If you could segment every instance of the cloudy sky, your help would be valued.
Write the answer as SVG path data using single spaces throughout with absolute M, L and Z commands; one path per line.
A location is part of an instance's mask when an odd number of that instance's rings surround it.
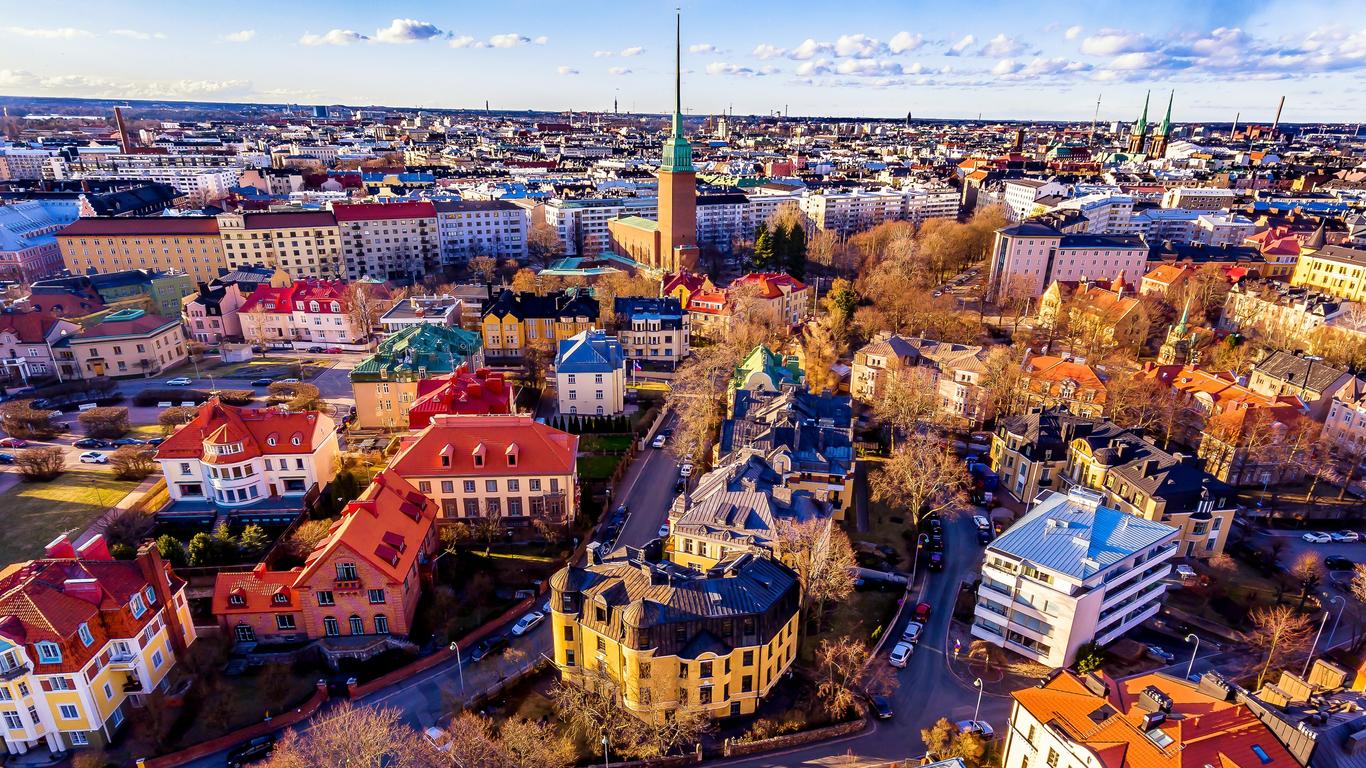
M 695 113 L 734 112 L 888 116 L 1090 119 L 1099 97 L 1101 119 L 1134 119 L 1148 88 L 1161 105 L 1175 88 L 1177 120 L 1270 121 L 1279 95 L 1287 96 L 1285 121 L 1366 121 L 1366 13 L 1361 0 L 1159 0 L 1112 2 L 822 2 L 751 0 L 682 0 L 686 108 Z M 200 3 L 0 0 L 0 94 L 476 107 L 609 110 L 615 97 L 623 111 L 663 111 L 671 107 L 672 2 L 530 2 L 355 2 L 351 0 Z

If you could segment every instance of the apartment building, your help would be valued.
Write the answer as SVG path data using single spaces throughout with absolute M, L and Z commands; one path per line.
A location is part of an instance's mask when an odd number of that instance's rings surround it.
M 638 363 L 643 370 L 662 370 L 671 371 L 688 356 L 691 348 L 691 320 L 677 298 L 617 297 L 613 309 L 620 342 L 627 359 L 633 365 Z
M 1101 493 L 1075 488 L 1069 492 L 1050 494 L 986 547 L 970 635 L 1050 667 L 1065 667 L 1074 662 L 1078 648 L 1091 641 L 1105 646 L 1157 612 L 1161 603 L 1179 530 L 1170 525 L 1133 516 L 1104 505 Z
M 302 279 L 257 287 L 238 310 L 243 336 L 248 342 L 274 348 L 306 348 L 311 346 L 364 348 L 368 342 L 368 333 L 372 331 L 362 317 L 351 311 L 350 286 L 355 285 L 372 294 L 374 302 L 388 302 L 389 292 L 383 283 L 347 283 L 340 280 Z
M 460 200 L 435 202 L 441 264 L 462 264 L 476 256 L 490 256 L 502 261 L 509 259 L 524 261 L 527 256 L 527 236 L 529 229 L 528 210 L 506 200 Z
M 0 381 L 7 386 L 27 386 L 32 379 L 44 379 L 57 373 L 58 368 L 52 344 L 79 331 L 82 326 L 41 311 L 0 313 Z
M 56 233 L 72 222 L 65 214 L 64 207 L 33 201 L 0 205 L 0 279 L 27 283 L 59 273 L 64 265 L 60 248 L 57 242 Z
M 1291 285 L 1307 287 L 1331 296 L 1353 302 L 1366 302 L 1366 249 L 1334 245 L 1327 245 L 1317 250 L 1299 255 L 1290 281 Z
M 450 295 L 415 295 L 398 302 L 381 316 L 379 323 L 384 333 L 394 333 L 411 326 L 427 324 L 450 328 L 460 327 L 465 308 L 463 300 Z
M 166 165 L 156 166 L 123 167 L 116 170 L 90 170 L 72 171 L 55 175 L 58 180 L 133 180 L 170 185 L 184 196 L 188 206 L 198 208 L 222 201 L 237 184 L 243 170 L 238 167 L 207 167 Z
M 1360 333 L 1355 320 L 1364 307 L 1360 303 L 1341 299 L 1310 288 L 1289 286 L 1282 282 L 1243 280 L 1230 287 L 1218 324 L 1221 330 L 1254 334 L 1270 340 L 1306 339 L 1321 327 L 1335 328 L 1345 333 Z
M 1002 200 L 1006 208 L 1008 218 L 1012 221 L 1023 221 L 1036 213 L 1037 203 L 1041 198 L 1066 196 L 1069 192 L 1067 185 L 1057 182 L 1035 179 L 1019 178 L 1006 180 L 1003 185 Z
M 8 566 L 0 577 L 0 715 L 5 748 L 13 756 L 45 748 L 57 755 L 71 750 L 100 749 L 109 744 L 134 708 L 145 706 L 147 697 L 165 689 L 169 674 L 197 638 L 182 579 L 176 577 L 150 544 L 140 549 L 134 560 L 114 560 L 101 534 L 77 547 L 63 536 L 48 545 L 42 558 Z
M 1060 477 L 1066 468 L 1071 439 L 1089 433 L 1094 421 L 1085 417 L 1079 417 L 1059 409 L 1047 409 L 1036 406 L 1021 414 L 1000 419 L 992 437 L 989 453 L 990 467 L 998 475 L 1001 487 L 1021 502 L 1028 504 L 1043 491 L 1057 491 L 1061 486 Z
M 297 211 L 291 212 L 227 213 L 217 216 L 223 256 L 229 268 L 236 269 L 260 265 L 271 268 L 281 268 L 296 278 L 340 279 L 346 276 L 341 232 L 334 215 L 323 211 Z
M 504 289 L 497 298 L 484 308 L 480 324 L 486 356 L 491 359 L 519 360 L 531 349 L 542 349 L 553 355 L 559 342 L 597 326 L 600 305 L 588 293 L 570 289 L 543 296 Z
M 1108 390 L 1094 369 L 1085 363 L 1066 357 L 1039 355 L 1029 357 L 1023 366 L 1023 376 L 1020 382 L 1018 394 L 1026 407 L 1061 408 L 1075 414 L 1099 418 L 1104 411 L 1108 398 Z
M 1131 235 L 1066 234 L 1051 225 L 1034 221 L 1027 221 L 997 231 L 991 255 L 988 289 L 993 297 L 1037 298 L 1052 281 L 1079 282 L 1087 277 L 1112 276 L 1121 274 L 1137 277 L 1147 272 L 1148 246 L 1140 236 Z
M 1214 211 L 1220 211 L 1230 209 L 1236 201 L 1236 193 L 1233 189 L 1211 188 L 1177 187 L 1166 190 L 1162 198 L 1162 207 L 1169 209 L 1184 209 Z
M 409 410 L 418 400 L 421 383 L 425 380 L 454 373 L 458 369 L 481 369 L 483 365 L 481 336 L 478 332 L 433 325 L 413 325 L 389 336 L 379 343 L 374 354 L 364 359 L 351 370 L 349 376 L 357 409 L 356 426 L 363 429 L 407 429 L 409 425 Z
M 515 533 L 532 534 L 532 522 L 540 519 L 557 526 L 570 526 L 579 512 L 576 461 L 578 437 L 536 422 L 530 415 L 434 415 L 424 430 L 406 437 L 389 467 L 441 507 L 440 523 L 495 519 Z
M 1009 726 L 1003 734 L 1002 765 L 1006 768 L 1101 766 L 1105 768 L 1180 768 L 1184 766 L 1221 766 L 1225 768 L 1302 767 L 1314 748 L 1313 732 L 1297 731 L 1266 705 L 1211 671 L 1195 682 L 1158 672 L 1116 680 L 1098 672 L 1083 676 L 1066 669 L 1055 669 L 1036 685 L 1013 691 Z M 1282 741 L 1288 734 L 1309 748 L 1290 751 Z
M 658 202 L 655 197 L 643 198 L 613 198 L 549 201 L 541 208 L 546 223 L 558 233 L 564 248 L 564 256 L 596 256 L 610 249 L 611 238 L 608 229 L 608 222 L 619 217 L 635 217 L 656 221 L 658 213 Z
M 802 387 L 805 380 L 805 374 L 796 355 L 784 355 L 774 351 L 764 345 L 758 345 L 742 361 L 733 373 L 728 389 L 728 413 L 733 414 L 733 407 L 738 394 L 742 392 L 777 393 L 785 389 Z
M 728 298 L 734 303 L 740 295 L 745 297 L 745 310 L 752 313 L 765 312 L 790 326 L 794 327 L 804 322 L 808 314 L 812 300 L 813 289 L 801 281 L 782 272 L 748 273 L 734 280 L 727 289 Z
M 140 309 L 122 309 L 106 315 L 97 322 L 52 343 L 61 378 L 130 377 L 152 377 L 185 363 L 188 357 L 187 340 L 179 317 L 164 317 L 148 314 Z
M 868 344 L 855 352 L 850 381 L 850 394 L 859 402 L 870 403 L 881 397 L 896 375 L 911 375 L 912 368 L 921 371 L 930 379 L 927 383 L 938 392 L 940 410 L 947 415 L 975 422 L 989 417 L 983 404 L 984 396 L 981 386 L 984 373 L 985 350 L 981 346 L 960 344 L 899 335 L 880 331 Z
M 184 322 L 194 340 L 203 344 L 216 345 L 226 340 L 241 340 L 243 336 L 239 310 L 246 301 L 237 283 L 230 282 L 211 286 L 201 282 L 196 293 L 183 304 Z
M 762 551 L 748 552 L 721 561 L 706 571 L 646 559 L 640 550 L 628 547 L 624 558 L 563 568 L 550 580 L 554 661 L 563 679 L 578 685 L 614 685 L 626 710 L 645 721 L 660 722 L 680 711 L 694 711 L 715 719 L 751 714 L 795 660 L 800 604 L 800 585 L 795 573 Z
M 220 239 L 219 222 L 214 217 L 192 216 L 139 216 L 135 217 L 93 217 L 79 218 L 58 232 L 56 238 L 65 268 L 73 275 L 94 273 L 105 274 L 131 269 L 183 272 L 195 283 L 208 283 L 229 266 L 224 245 Z
M 416 281 L 421 275 L 438 272 L 441 262 L 436 209 L 434 203 L 423 201 L 406 202 L 338 204 L 332 208 L 341 237 L 347 279 L 371 278 L 381 280 L 395 279 Z
M 264 562 L 249 571 L 227 571 L 216 574 L 213 595 L 213 612 L 225 634 L 237 642 L 269 644 L 317 641 L 325 656 L 334 649 L 329 638 L 370 636 L 379 642 L 362 645 L 353 640 L 334 647 L 348 658 L 367 658 L 397 647 L 384 640 L 408 636 L 423 588 L 423 577 L 439 547 L 436 524 L 437 505 L 392 471 L 381 471 L 355 501 L 348 503 L 326 537 L 307 555 L 304 566 L 285 570 L 270 570 Z
M 0 180 L 39 180 L 44 178 L 44 170 L 49 159 L 57 155 L 57 151 L 53 149 L 37 149 L 21 147 L 0 147 Z
M 603 330 L 589 329 L 559 342 L 557 354 L 554 362 L 558 412 L 562 415 L 618 415 L 624 412 L 626 383 L 626 357 L 622 346 L 616 337 L 608 336 Z
M 753 237 L 755 226 L 751 224 L 750 199 L 741 193 L 724 193 L 720 194 L 699 194 L 696 200 L 697 242 L 699 246 L 712 248 L 723 253 L 730 253 L 735 242 Z
M 798 198 L 798 204 L 803 215 L 813 228 L 823 231 L 831 231 L 846 237 L 888 221 L 893 221 L 905 218 L 906 196 L 899 191 L 889 189 L 871 190 L 856 189 L 848 192 L 826 192 L 805 194 Z

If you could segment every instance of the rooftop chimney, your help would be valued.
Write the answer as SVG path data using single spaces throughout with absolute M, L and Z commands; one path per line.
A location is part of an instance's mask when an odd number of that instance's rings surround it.
M 45 547 L 45 556 L 49 558 L 68 559 L 75 558 L 75 551 L 73 546 L 64 534 L 58 536 Z

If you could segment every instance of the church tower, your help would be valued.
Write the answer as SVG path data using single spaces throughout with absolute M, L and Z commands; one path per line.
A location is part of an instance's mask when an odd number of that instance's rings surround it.
M 1149 127 L 1147 118 L 1150 94 L 1150 90 L 1146 96 L 1142 114 L 1139 119 L 1132 124 L 1131 131 L 1129 136 L 1128 153 L 1132 155 L 1143 154 Z
M 1149 155 L 1155 158 L 1163 158 L 1167 148 L 1172 127 L 1171 122 L 1171 114 L 1174 91 L 1170 95 L 1165 117 L 1153 137 L 1150 146 Z
M 1188 333 L 1188 313 L 1191 299 L 1187 297 L 1181 316 L 1178 322 L 1169 329 L 1165 340 L 1158 352 L 1158 362 L 1162 365 L 1184 365 L 1190 362 L 1190 353 L 1193 345 L 1194 333 Z
M 659 265 L 652 265 L 671 272 L 695 269 L 698 258 L 696 231 L 696 173 L 692 160 L 692 148 L 684 135 L 681 105 L 681 14 L 676 17 L 675 108 L 673 115 L 671 136 L 663 143 L 661 164 L 658 180 Z

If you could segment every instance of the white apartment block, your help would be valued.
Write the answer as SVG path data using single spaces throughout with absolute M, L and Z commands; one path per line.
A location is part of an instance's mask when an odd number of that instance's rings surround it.
M 1028 221 L 997 230 L 990 266 L 989 292 L 993 298 L 1010 297 L 1038 297 L 1053 280 L 1076 281 L 1083 279 L 1113 279 L 1122 273 L 1128 280 L 1136 281 L 1145 274 L 1149 250 L 1143 239 L 1135 235 L 1065 234 L 1038 221 Z
M 1198 219 L 1202 215 L 1200 211 L 1181 209 L 1149 208 L 1135 213 L 1131 220 L 1130 234 L 1142 236 L 1149 243 L 1160 243 L 1164 241 L 1184 244 L 1196 241 Z
M 333 164 L 344 151 L 353 151 L 355 148 L 332 145 L 306 144 L 295 142 L 290 145 L 290 155 L 312 157 L 327 165 Z
M 200 207 L 226 197 L 231 188 L 237 186 L 242 170 L 236 167 L 161 166 L 130 167 L 113 170 L 72 171 L 56 176 L 57 180 L 71 179 L 110 180 L 134 179 L 143 181 L 167 184 L 186 196 L 189 206 Z
M 16 147 L 2 147 L 0 151 L 0 180 L 38 180 L 44 178 L 44 168 L 48 160 L 56 155 L 55 150 L 35 149 Z
M 1254 234 L 1257 227 L 1250 219 L 1230 211 L 1222 211 L 1211 213 L 1201 214 L 1196 220 L 1195 226 L 1196 232 L 1195 240 L 1206 245 L 1217 247 L 1225 245 L 1240 245 L 1245 238 Z
M 1131 234 L 1133 230 L 1133 198 L 1127 195 L 1106 193 L 1097 193 L 1069 199 L 1055 206 L 1053 210 L 1075 210 L 1083 214 L 1087 219 L 1086 232 L 1093 234 Z
M 341 235 L 335 219 L 329 211 L 299 211 L 295 212 L 244 213 L 222 214 L 217 217 L 224 255 L 230 269 L 259 265 L 283 269 L 294 278 L 341 278 L 343 274 Z
M 436 201 L 437 224 L 440 246 L 440 257 L 443 264 L 458 264 L 480 255 L 494 256 L 500 260 L 512 259 L 523 260 L 528 256 L 527 239 L 529 227 L 529 210 L 504 200 Z
M 884 189 L 871 191 L 859 190 L 836 193 L 810 193 L 802 195 L 799 199 L 800 208 L 806 219 L 814 229 L 835 232 L 846 237 L 888 221 L 904 219 L 905 197 L 901 192 Z
M 1213 188 L 1179 187 L 1167 190 L 1162 199 L 1162 207 L 1213 211 L 1226 210 L 1232 207 L 1235 201 L 1235 193 L 1233 189 Z
M 1094 640 L 1103 647 L 1158 611 L 1180 531 L 1175 527 L 1102 506 L 1102 494 L 1076 487 L 1067 494 L 1050 494 L 986 548 L 971 635 L 1051 667 L 1066 667 L 1074 661 L 1078 647 Z
M 608 221 L 616 217 L 633 216 L 657 220 L 657 201 L 654 197 L 569 200 L 554 200 L 547 202 L 543 208 L 545 221 L 557 231 L 564 246 L 564 256 L 595 256 L 609 249 Z
M 750 210 L 750 199 L 742 194 L 731 193 L 715 195 L 698 195 L 696 209 L 696 238 L 699 246 L 713 248 L 728 252 L 737 240 L 753 237 L 757 222 L 751 223 Z
M 351 280 L 367 277 L 380 280 L 399 279 L 416 279 L 439 264 L 439 241 L 436 210 L 432 203 L 423 201 L 389 203 L 338 204 L 332 208 L 341 237 L 346 277 Z
M 1055 196 L 1064 196 L 1069 193 L 1066 185 L 1056 182 L 1033 179 L 1011 179 L 1004 182 L 1002 198 L 1007 210 L 1007 217 L 1013 221 L 1020 221 L 1033 215 L 1037 200 L 1044 197 Z
M 922 187 L 914 187 L 903 190 L 905 197 L 904 217 L 918 224 L 933 218 L 957 218 L 960 207 L 960 193 L 953 188 L 941 185 Z

